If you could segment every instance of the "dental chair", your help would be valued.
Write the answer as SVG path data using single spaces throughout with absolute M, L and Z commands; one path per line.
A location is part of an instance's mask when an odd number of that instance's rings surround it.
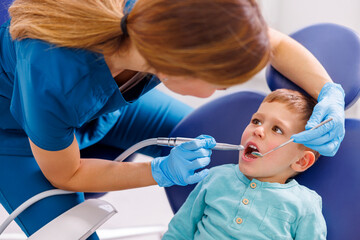
M 57 217 L 37 231 L 28 238 L 24 234 L 16 233 L 8 233 L 2 234 L 8 225 L 20 214 L 30 206 L 40 200 L 50 196 L 69 194 L 74 194 L 73 192 L 60 190 L 61 189 L 53 189 L 38 194 L 27 200 L 12 212 L 6 220 L 0 224 L 0 239 L 9 240 L 22 240 L 26 239 L 31 240 L 46 240 L 50 239 L 55 240 L 84 240 L 94 233 L 98 227 L 99 227 L 117 212 L 115 208 L 112 205 L 105 201 L 100 199 L 91 199 L 83 202 L 70 209 Z
M 360 216 L 360 164 L 357 147 L 360 147 L 360 119 L 345 119 L 346 135 L 335 157 L 320 157 L 316 163 L 310 169 L 296 177 L 297 182 L 314 190 L 323 198 L 323 212 L 328 228 L 328 240 L 351 239 L 359 239 L 358 220 Z M 334 24 L 318 24 L 303 29 L 291 35 L 295 39 L 301 43 L 315 55 L 327 70 L 334 82 L 342 84 L 346 94 L 346 109 L 354 104 L 360 95 L 360 41 L 358 36 L 350 29 Z M 266 94 L 252 91 L 242 91 L 219 98 L 197 109 L 176 126 L 170 136 L 176 137 L 195 137 L 201 134 L 207 134 L 212 136 L 219 142 L 224 142 L 239 145 L 242 133 Z M 191 185 L 186 187 L 174 186 L 165 189 L 169 201 L 174 214 L 180 208 L 195 185 Z M 279 88 L 300 89 L 270 66 L 269 66 L 266 71 L 266 78 L 271 91 Z M 212 160 L 208 168 L 223 164 L 238 162 L 238 152 L 228 151 L 213 151 Z M 164 155 L 168 154 L 168 150 L 164 150 Z

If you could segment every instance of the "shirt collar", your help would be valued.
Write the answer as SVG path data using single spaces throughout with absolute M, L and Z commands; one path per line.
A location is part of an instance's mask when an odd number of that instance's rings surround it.
M 290 188 L 296 185 L 298 185 L 297 181 L 294 179 L 292 179 L 284 184 L 278 183 L 263 182 L 256 179 L 249 180 L 240 170 L 238 164 L 235 164 L 234 167 L 235 172 L 239 180 L 248 186 L 250 183 L 255 182 L 258 187 L 267 188 L 274 188 L 281 189 Z

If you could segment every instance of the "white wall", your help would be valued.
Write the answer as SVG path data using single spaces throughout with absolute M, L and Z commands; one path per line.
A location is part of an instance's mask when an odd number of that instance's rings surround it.
M 360 33 L 360 0 L 258 0 L 265 18 L 270 26 L 278 30 L 287 34 L 294 32 L 296 30 L 311 24 L 318 23 L 328 22 L 340 24 L 348 27 Z
M 262 10 L 263 15 L 270 26 L 286 34 L 290 34 L 302 28 L 313 24 L 329 22 L 345 26 L 353 30 L 360 35 L 360 0 L 280 0 L 257 0 Z M 346 116 L 360 118 L 360 100 L 356 104 L 346 111 Z

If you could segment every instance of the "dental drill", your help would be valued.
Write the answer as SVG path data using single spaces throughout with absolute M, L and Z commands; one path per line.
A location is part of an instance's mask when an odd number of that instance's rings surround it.
M 142 141 L 134 145 L 128 149 L 118 156 L 115 160 L 116 161 L 122 162 L 123 161 L 129 156 L 138 150 L 145 147 L 152 145 L 164 146 L 173 147 L 177 146 L 183 143 L 195 140 L 194 138 L 174 137 L 169 138 L 163 137 L 159 137 L 157 138 L 153 138 L 145 140 Z M 212 150 L 232 151 L 230 150 L 241 151 L 245 148 L 241 145 L 236 145 L 224 143 L 216 143 L 216 146 Z

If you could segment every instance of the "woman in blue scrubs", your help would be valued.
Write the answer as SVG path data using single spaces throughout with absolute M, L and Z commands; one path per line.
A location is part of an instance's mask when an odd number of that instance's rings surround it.
M 168 135 L 174 126 L 191 111 L 189 107 L 152 88 L 161 83 L 176 93 L 201 97 L 208 97 L 215 91 L 246 81 L 264 67 L 269 60 L 275 67 L 314 97 L 325 96 L 319 103 L 317 118 L 326 112 L 326 116 L 335 118 L 334 127 L 317 133 L 315 137 L 307 135 L 302 143 L 307 143 L 323 150 L 323 154 L 334 154 L 344 134 L 333 134 L 335 130 L 343 129 L 343 95 L 340 88 L 335 86 L 325 71 L 312 55 L 294 41 L 274 30 L 268 29 L 255 2 L 251 0 L 183 0 L 179 1 L 147 0 L 129 1 L 123 4 L 122 0 L 105 1 L 69 0 L 15 0 L 10 9 L 11 20 L 1 26 L 0 37 L 0 202 L 10 213 L 24 201 L 40 192 L 55 188 L 74 191 L 79 193 L 45 199 L 30 207 L 15 220 L 27 235 L 32 234 L 54 218 L 84 200 L 83 192 L 103 192 L 158 184 L 162 186 L 181 185 L 199 182 L 207 173 L 206 169 L 194 174 L 196 169 L 206 166 L 210 162 L 211 149 L 215 143 L 211 137 L 201 136 L 196 141 L 177 147 L 167 157 L 159 157 L 159 148 L 147 148 L 143 153 L 155 157 L 150 163 L 121 163 L 92 158 L 81 158 L 79 150 L 100 142 L 123 150 L 144 139 Z M 330 95 L 337 100 L 339 106 L 326 104 Z M 98 239 L 95 234 L 88 239 Z M 320 136 L 322 141 L 313 141 Z

